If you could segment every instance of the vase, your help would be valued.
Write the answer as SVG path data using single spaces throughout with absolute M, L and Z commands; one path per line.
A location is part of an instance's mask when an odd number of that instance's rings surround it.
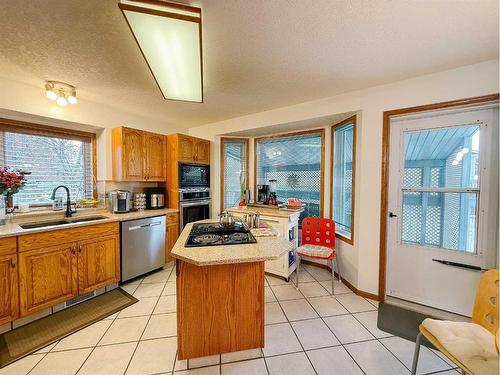
M 13 193 L 9 192 L 7 192 L 5 196 L 5 209 L 7 214 L 9 214 L 13 213 L 14 209 L 13 197 Z

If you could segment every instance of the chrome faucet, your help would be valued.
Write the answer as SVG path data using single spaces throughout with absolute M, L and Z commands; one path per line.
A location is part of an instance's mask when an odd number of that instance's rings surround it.
M 53 201 L 55 198 L 56 191 L 60 188 L 64 188 L 66 191 L 67 198 L 66 207 L 66 211 L 65 216 L 67 217 L 71 217 L 73 213 L 76 213 L 76 207 L 75 210 L 72 210 L 71 207 L 70 193 L 69 188 L 63 185 L 60 185 L 53 189 L 52 195 L 51 198 Z

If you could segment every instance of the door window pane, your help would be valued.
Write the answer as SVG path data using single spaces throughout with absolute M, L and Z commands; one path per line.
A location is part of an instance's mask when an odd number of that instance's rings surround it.
M 405 188 L 412 187 L 474 188 L 478 188 L 479 176 L 479 126 L 475 125 L 444 128 L 440 129 L 411 132 L 406 133 L 404 139 L 405 147 L 404 176 L 403 183 Z
M 354 150 L 353 146 L 354 130 L 353 122 L 348 124 L 333 129 L 333 199 L 333 216 L 336 226 L 336 232 L 342 236 L 351 239 L 352 211 L 353 193 L 353 162 Z
M 242 191 L 248 188 L 247 173 L 247 148 L 248 140 L 244 139 L 234 139 L 222 138 L 221 143 L 223 158 L 222 180 L 223 186 L 223 208 L 227 208 L 237 206 L 241 198 Z
M 477 225 L 477 193 L 412 192 L 403 192 L 402 243 L 407 244 L 436 247 L 473 253 L 476 247 Z
M 305 204 L 304 211 L 300 216 L 299 223 L 305 217 L 319 217 L 321 210 L 321 172 L 322 148 L 322 133 L 316 132 L 305 134 L 279 137 L 256 139 L 256 165 L 257 179 L 256 184 L 269 184 L 269 180 L 277 179 L 277 198 L 280 203 L 286 202 L 287 198 L 298 198 Z

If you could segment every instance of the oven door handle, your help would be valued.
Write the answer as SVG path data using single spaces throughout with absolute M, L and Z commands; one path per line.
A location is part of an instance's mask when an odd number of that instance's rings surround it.
M 192 202 L 186 203 L 182 202 L 181 201 L 180 206 L 183 207 L 197 206 L 210 204 L 210 201 L 198 201 L 194 202 Z

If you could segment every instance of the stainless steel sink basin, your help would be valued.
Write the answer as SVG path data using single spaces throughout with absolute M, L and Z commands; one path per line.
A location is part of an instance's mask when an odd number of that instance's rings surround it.
M 104 219 L 108 218 L 107 216 L 97 215 L 95 216 L 91 216 L 76 218 L 64 219 L 49 221 L 20 224 L 20 227 L 24 229 L 28 229 L 41 228 L 51 226 L 55 226 L 74 223 L 78 223 Z

